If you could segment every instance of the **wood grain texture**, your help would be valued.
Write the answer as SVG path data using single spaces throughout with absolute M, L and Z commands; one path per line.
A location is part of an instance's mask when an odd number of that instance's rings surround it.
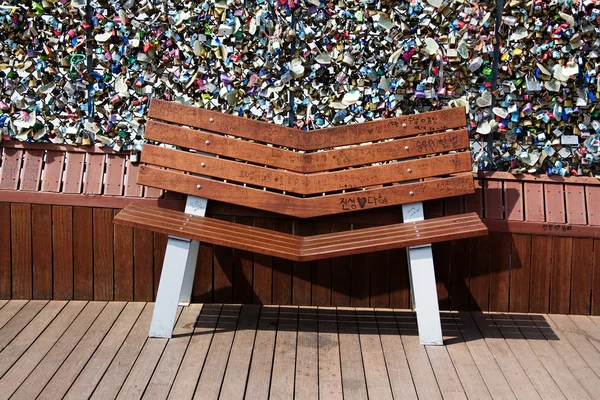
M 587 205 L 600 204 L 600 187 L 594 186 L 586 186 L 585 191 L 586 197 L 586 201 Z M 597 207 L 587 207 L 587 219 L 589 224 L 595 226 L 600 225 L 600 209 Z
M 552 263 L 551 276 L 550 299 L 550 313 L 556 313 L 565 314 L 569 312 L 570 306 L 570 285 L 564 284 L 571 281 L 571 269 L 573 245 L 573 238 L 559 237 L 554 237 L 552 247 Z
M 134 272 L 134 243 L 133 245 L 134 235 L 133 228 L 120 225 L 115 225 L 114 230 L 114 298 L 118 301 L 133 301 Z M 119 210 L 114 210 L 115 216 Z
M 66 300 L 73 299 L 74 274 L 73 251 L 73 208 L 66 206 L 52 206 L 54 267 L 54 298 Z
M 102 194 L 103 181 L 105 162 L 106 155 L 102 154 L 87 154 L 86 159 L 86 170 L 84 180 L 83 193 L 89 195 L 97 195 Z
M 490 283 L 490 309 L 507 312 L 509 309 L 509 295 L 510 273 L 511 241 L 511 235 L 503 233 L 491 233 L 491 258 Z
M 531 275 L 529 301 L 529 312 L 540 313 L 545 313 L 549 311 L 550 283 L 552 260 L 552 246 L 553 238 L 548 236 L 532 235 L 531 248 Z
M 471 160 L 470 153 L 466 152 L 380 165 L 329 172 L 325 174 L 321 173 L 305 175 L 301 173 L 262 167 L 241 162 L 231 161 L 206 155 L 197 154 L 146 144 L 144 148 L 143 162 L 151 165 L 170 168 L 238 182 L 301 194 L 311 194 L 366 187 L 383 184 L 470 171 L 471 167 Z M 119 194 L 106 191 L 106 194 Z
M 528 312 L 529 308 L 529 298 L 532 254 L 531 249 L 531 235 L 526 235 L 514 234 L 512 237 L 512 250 L 510 276 L 510 299 L 509 310 L 512 312 Z
M 15 190 L 19 187 L 20 173 L 23 155 L 23 150 L 4 148 L 2 154 L 2 168 L 0 171 L 0 190 Z
M 504 183 L 504 199 L 506 218 L 508 220 L 512 220 L 523 221 L 524 219 L 523 205 L 524 203 L 523 186 L 521 182 L 508 181 Z
M 484 189 L 484 201 L 485 217 L 491 219 L 503 219 L 504 215 L 503 210 L 503 189 L 501 181 L 485 181 L 483 191 Z
M 124 187 L 125 166 L 127 161 L 125 156 L 117 155 L 109 155 L 106 156 L 106 180 L 104 188 L 104 194 L 118 196 L 123 195 Z
M 40 150 L 26 150 L 24 156 L 20 189 L 24 191 L 36 191 L 39 189 L 41 178 L 41 174 L 43 163 L 44 152 Z
M 570 290 L 571 294 L 570 314 L 576 314 L 589 315 L 591 311 L 591 302 L 593 262 L 594 239 L 573 238 L 573 248 L 571 278 L 571 286 Z
M 566 216 L 567 223 L 573 224 L 584 225 L 587 223 L 587 218 L 585 196 L 585 187 L 582 185 L 565 185 L 565 194 Z
M 596 239 L 594 241 L 593 264 L 593 274 L 592 289 L 591 310 L 591 314 L 596 316 L 600 314 L 600 240 Z M 0 206 L 0 218 L 1 216 L 1 204 Z
M 65 173 L 62 191 L 64 193 L 68 193 L 77 194 L 81 193 L 83 180 L 85 161 L 85 153 L 78 153 L 70 152 L 67 153 Z
M 292 304 L 292 273 L 293 263 L 292 261 L 279 258 L 274 258 L 273 263 L 273 304 L 288 305 Z M 293 233 L 293 221 L 289 220 L 283 220 L 279 219 L 274 221 L 273 229 L 278 232 L 289 234 Z M 236 281 L 236 287 L 235 292 L 238 291 L 238 281 Z M 236 217 L 236 223 L 240 218 Z
M 133 231 L 133 249 L 134 253 L 133 272 L 133 295 L 134 301 L 152 301 L 154 295 L 153 252 L 151 251 L 153 244 L 153 232 L 135 228 Z
M 233 249 L 222 246 L 214 246 L 213 276 L 214 294 L 214 301 L 218 303 L 233 303 Z M 232 222 L 235 218 L 228 216 L 216 216 L 220 220 Z
M 12 242 L 11 215 L 11 205 L 8 203 L 0 203 L 0 226 L 2 226 L 3 238 L 2 251 L 0 251 L 0 298 L 5 299 L 10 299 L 12 294 L 11 292 L 12 274 Z
M 408 136 L 466 126 L 466 118 L 465 109 L 461 107 L 418 114 L 352 125 L 348 125 L 311 131 L 301 131 L 260 121 L 248 119 L 242 119 L 238 117 L 152 98 L 148 114 L 149 118 L 167 121 L 179 124 L 216 132 L 233 135 L 265 143 L 270 143 L 302 150 L 313 150 L 358 143 Z
M 556 184 L 544 184 L 545 200 L 546 222 L 562 223 L 566 223 L 564 192 L 564 185 Z
M 491 235 L 471 238 L 470 276 L 469 279 L 469 289 L 470 295 L 469 306 L 469 310 L 478 311 L 486 311 L 491 308 L 489 307 L 490 297 L 490 276 L 491 254 Z
M 94 276 L 93 271 L 94 251 L 93 208 L 73 207 L 73 252 L 74 274 L 73 278 L 74 288 L 74 298 L 82 300 L 93 300 L 94 296 Z
M 31 299 L 32 295 L 32 260 L 31 205 L 25 204 L 11 204 L 11 241 L 12 249 L 11 253 L 12 269 L 12 299 Z
M 48 205 L 32 205 L 32 248 L 36 250 L 33 253 L 33 299 L 53 299 L 53 255 L 52 214 L 52 207 Z
M 41 189 L 44 192 L 60 192 L 62 185 L 62 177 L 65 160 L 65 153 L 58 151 L 46 151 L 46 159 L 43 174 Z
M 273 259 L 272 254 L 254 254 L 253 274 L 254 304 L 272 304 L 272 296 L 273 292 L 272 287 L 273 272 L 272 267 Z M 274 234 L 273 229 L 273 220 L 262 218 L 256 218 L 254 223 L 256 228 L 262 229 L 270 234 Z M 277 233 L 277 235 L 281 236 L 285 235 L 282 233 Z M 253 251 L 249 248 L 245 250 Z
M 412 157 L 423 156 L 443 152 L 465 149 L 469 146 L 467 130 L 462 130 L 446 132 L 428 135 L 426 141 L 421 137 L 407 138 L 375 143 L 364 146 L 355 146 L 308 153 L 303 153 L 235 139 L 230 137 L 215 135 L 207 132 L 189 129 L 150 120 L 146 126 L 145 138 L 159 142 L 176 144 L 182 147 L 236 159 L 246 160 L 254 163 L 304 173 L 324 171 Z M 146 160 L 142 154 L 142 161 Z
M 93 234 L 94 240 L 93 244 L 94 264 L 93 274 L 94 292 L 94 300 L 113 300 L 113 286 L 114 282 L 113 278 L 114 274 L 113 263 L 113 238 L 114 236 L 112 224 L 113 213 L 112 209 L 96 209 L 93 210 Z
M 524 182 L 525 220 L 529 222 L 545 222 L 544 199 L 544 189 L 542 183 L 532 182 Z
M 150 186 L 158 187 L 168 190 L 265 210 L 302 218 L 306 218 L 354 211 L 364 209 L 370 209 L 438 198 L 450 197 L 473 192 L 473 180 L 470 174 L 461 174 L 448 178 L 431 180 L 423 182 L 368 189 L 358 192 L 338 194 L 308 198 L 300 198 L 222 182 L 148 166 L 141 166 L 138 178 L 138 183 Z

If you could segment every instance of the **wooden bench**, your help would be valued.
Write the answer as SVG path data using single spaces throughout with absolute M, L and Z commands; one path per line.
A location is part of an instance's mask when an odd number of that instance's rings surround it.
M 424 220 L 422 201 L 472 193 L 474 189 L 464 107 L 377 121 L 305 132 L 294 129 L 154 99 L 151 103 L 145 139 L 162 145 L 145 143 L 137 180 L 138 184 L 188 194 L 184 212 L 139 205 L 129 205 L 115 217 L 115 223 L 170 234 L 150 331 L 150 337 L 170 337 L 178 304 L 189 304 L 199 244 L 203 242 L 299 261 L 303 261 L 406 247 L 409 259 L 413 300 L 422 344 L 442 344 L 442 338 L 431 247 L 431 243 L 488 234 L 487 229 L 475 213 Z M 307 237 L 302 237 L 204 217 L 208 199 L 231 203 L 299 218 L 306 218 L 401 205 L 404 223 Z

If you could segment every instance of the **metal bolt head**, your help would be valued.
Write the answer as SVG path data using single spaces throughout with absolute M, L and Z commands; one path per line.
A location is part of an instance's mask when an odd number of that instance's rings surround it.
M 411 191 L 409 192 L 410 196 L 414 196 L 414 191 Z
M 201 184 L 197 185 L 197 189 L 201 189 L 203 187 L 200 185 Z
M 206 145 L 209 145 L 210 143 L 209 139 L 208 141 L 207 139 L 205 142 Z
M 407 170 L 408 173 L 411 173 L 412 171 L 411 167 L 410 169 L 409 167 Z
M 210 122 L 214 122 L 214 118 L 211 117 L 209 120 Z
M 202 167 L 205 167 L 206 165 L 203 161 L 201 164 Z
M 406 128 L 408 126 L 406 125 L 408 124 L 404 123 L 402 124 L 403 128 Z
M 404 148 L 407 152 L 409 150 L 409 146 L 405 146 Z

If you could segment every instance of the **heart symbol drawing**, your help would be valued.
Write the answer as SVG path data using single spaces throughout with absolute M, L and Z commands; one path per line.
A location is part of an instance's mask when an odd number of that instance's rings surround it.
M 358 197 L 357 200 L 362 210 L 362 207 L 363 209 L 367 201 L 366 197 Z

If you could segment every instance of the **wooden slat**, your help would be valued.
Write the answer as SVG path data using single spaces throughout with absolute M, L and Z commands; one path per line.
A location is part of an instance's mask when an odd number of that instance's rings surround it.
M 93 272 L 94 296 L 94 300 L 113 300 L 113 285 L 114 281 L 113 264 L 113 232 L 112 223 L 113 213 L 111 209 L 93 209 L 93 236 L 94 240 L 93 244 L 94 264 Z
M 524 186 L 525 216 L 525 220 L 529 222 L 542 222 L 546 221 L 544 207 L 544 192 L 542 183 L 526 182 L 525 181 Z
M 88 304 L 65 333 L 33 370 L 14 394 L 14 398 L 36 398 L 70 354 L 96 320 L 99 314 L 104 310 L 107 303 L 93 302 Z M 103 313 L 102 318 L 111 317 L 116 318 L 116 313 L 122 308 L 118 304 L 114 304 Z M 97 324 L 94 328 L 97 330 Z
M 53 282 L 54 298 L 59 299 L 73 299 L 74 275 L 73 242 L 73 208 L 66 206 L 53 206 L 52 209 L 53 234 L 52 238 L 53 242 L 54 268 L 54 278 Z
M 77 194 L 81 193 L 83 180 L 85 160 L 85 153 L 68 152 L 66 155 L 66 163 L 64 179 L 62 191 L 64 193 L 73 193 Z
M 570 314 L 578 314 L 589 315 L 591 312 L 591 298 L 590 293 L 592 292 L 594 239 L 573 238 L 573 247 L 571 277 L 571 285 L 570 289 L 571 295 Z
M 0 329 L 0 352 L 20 333 L 43 308 L 47 305 L 48 301 L 44 300 L 31 300 L 24 307 L 20 309 L 17 314 Z
M 489 308 L 492 310 L 505 311 L 509 311 L 509 296 L 510 274 L 511 240 L 510 234 L 496 233 L 492 232 L 490 244 L 491 248 L 491 254 L 490 289 L 490 299 Z
M 530 287 L 531 265 L 532 254 L 531 249 L 531 235 L 522 235 L 516 234 L 512 236 L 512 248 L 510 278 L 510 289 L 509 310 L 512 312 L 529 312 L 529 297 Z
M 284 259 L 276 258 L 273 261 L 273 273 L 272 278 L 273 294 L 272 298 L 274 304 L 284 305 L 288 305 L 292 303 L 292 274 L 293 262 Z M 279 219 L 274 222 L 273 230 L 279 232 L 291 234 L 293 229 L 293 221 L 289 220 L 283 220 Z M 235 292 L 238 292 L 240 279 L 235 280 Z M 247 257 L 251 257 L 250 253 L 245 253 Z M 240 218 L 241 217 L 236 217 L 236 223 Z M 245 276 L 249 275 L 245 272 Z M 236 255 L 239 253 L 237 250 Z M 250 281 L 252 279 L 250 275 Z
M 153 272 L 153 233 L 149 231 L 141 229 L 133 229 L 133 297 L 134 301 L 152 301 L 154 292 L 153 289 L 154 285 Z
M 32 248 L 36 250 L 33 253 L 33 299 L 53 299 L 53 272 L 52 217 L 52 207 L 48 205 L 32 205 Z
M 91 153 L 112 154 L 119 154 L 122 152 L 116 152 L 112 147 L 97 145 L 99 146 L 57 144 L 51 143 L 42 143 L 30 142 L 13 140 L 11 141 L 3 141 L 0 146 L 0 148 L 19 149 L 45 150 L 65 152 Z
M 213 254 L 214 258 L 213 265 L 213 282 L 214 302 L 221 303 L 233 303 L 233 251 L 231 248 L 220 246 L 214 246 L 214 250 Z M 216 219 L 232 222 L 234 218 L 227 216 L 217 216 Z
M 83 193 L 87 195 L 98 195 L 102 193 L 104 174 L 105 154 L 87 154 L 86 159 L 86 168 L 84 180 Z
M 490 271 L 491 253 L 490 249 L 491 245 L 491 235 L 471 238 L 471 248 L 469 278 L 469 288 L 470 296 L 469 309 L 476 311 L 487 311 L 489 307 Z
M 115 195 L 119 196 L 123 195 L 123 190 L 125 170 L 125 165 L 127 161 L 125 155 L 109 155 L 106 156 L 107 159 L 106 164 L 106 179 L 104 191 L 104 194 L 111 195 Z
M 281 306 L 280 311 L 277 330 L 275 349 L 273 357 L 273 365 L 270 390 L 270 398 L 277 399 L 285 399 L 293 398 L 294 394 L 294 386 L 295 380 L 298 321 L 298 308 L 294 306 Z
M 503 193 L 502 182 L 498 181 L 484 181 L 484 193 L 485 213 L 485 217 L 489 219 L 503 219 L 504 216 L 503 211 Z
M 564 185 L 556 184 L 544 184 L 545 200 L 545 214 L 547 222 L 560 223 L 566 223 L 565 211 L 564 190 Z
M 42 166 L 43 164 L 43 151 L 39 150 L 26 150 L 24 156 L 20 190 L 27 191 L 38 191 L 40 186 Z
M 0 329 L 9 322 L 17 312 L 18 312 L 30 301 L 26 300 L 10 300 L 0 311 Z
M 170 392 L 171 399 L 189 399 L 193 398 L 196 386 L 209 350 L 214 331 L 218 321 L 221 309 L 221 305 L 203 305 L 199 318 L 194 328 L 194 333 L 191 339 Z
M 11 207 L 10 203 L 0 203 L 0 224 L 3 228 L 3 251 L 0 251 L 0 298 L 5 299 L 11 299 L 12 269 L 12 258 L 11 254 L 12 250 Z
M 355 309 L 340 307 L 337 310 L 338 329 L 339 337 L 340 359 L 342 382 L 342 386 L 344 390 L 344 398 L 361 399 L 367 398 L 367 385 L 365 377 L 365 372 L 361 350 L 361 342 L 358 333 L 358 326 Z
M 318 307 L 318 337 L 319 345 L 318 349 L 319 355 L 319 393 L 321 398 L 334 399 L 342 399 L 343 395 L 342 388 L 342 377 L 340 361 L 340 352 L 336 310 L 334 308 Z
M 253 302 L 256 304 L 272 304 L 272 279 L 273 257 L 265 254 L 254 254 L 253 259 L 253 285 L 254 297 Z M 268 233 L 273 233 L 273 221 L 265 218 L 255 218 L 255 227 L 262 229 L 266 229 Z M 290 247 L 294 248 L 294 244 L 290 243 Z M 278 233 L 279 237 L 284 234 Z
M 93 219 L 91 208 L 73 207 L 73 262 L 76 267 L 73 274 L 74 292 L 73 294 L 75 299 L 92 300 L 94 287 L 93 278 L 93 244 L 94 240 L 92 223 Z
M 594 207 L 595 204 L 600 204 L 600 187 L 586 186 L 585 189 L 587 208 L 587 216 L 588 224 L 596 226 L 600 224 L 600 210 L 598 207 Z
M 184 128 L 150 120 L 147 124 L 145 135 L 146 139 L 164 143 L 178 144 L 180 147 L 198 150 L 202 152 L 220 155 L 233 159 L 238 159 L 297 172 L 307 173 L 331 170 L 372 163 L 414 157 L 468 148 L 469 144 L 467 130 L 452 131 L 428 135 L 426 138 L 420 137 L 401 139 L 390 141 L 374 143 L 367 146 L 355 146 L 309 153 L 302 153 L 245 141 L 201 131 Z
M 312 279 L 311 275 L 312 271 L 309 263 L 297 262 L 293 262 L 292 271 L 292 304 L 297 305 L 310 305 L 311 301 Z M 293 231 L 296 235 L 305 236 L 313 235 L 313 221 L 307 220 L 294 220 Z
M 125 182 L 124 195 L 127 197 L 141 197 L 143 193 L 143 186 L 137 184 L 136 182 L 139 165 L 138 163 L 132 163 L 130 157 L 127 161 L 127 166 L 126 171 Z
M 128 373 L 134 364 L 138 355 L 141 351 L 147 339 L 148 333 L 148 327 L 150 323 L 154 306 L 153 304 L 147 304 L 115 356 L 106 372 L 101 378 L 93 393 L 91 399 L 100 400 L 112 398 L 116 398 L 117 395 L 126 378 Z
M 591 315 L 600 315 L 600 239 L 594 239 L 593 268 L 592 294 L 591 305 Z M 0 209 L 1 212 L 1 206 Z
M 566 214 L 567 223 L 585 225 L 587 222 L 587 218 L 585 196 L 585 187 L 582 185 L 565 185 Z
M 133 301 L 133 292 L 134 282 L 133 278 L 134 270 L 134 230 L 130 227 L 119 225 L 114 225 L 114 282 L 115 288 L 114 299 L 120 301 Z M 119 210 L 114 210 L 115 217 Z
M 473 194 L 469 194 L 464 196 L 465 200 L 465 212 L 476 212 L 481 219 L 483 216 L 483 194 L 482 181 L 479 179 L 474 179 L 474 188 L 475 192 Z
M 565 224 L 555 223 L 519 221 L 493 220 L 486 219 L 481 220 L 488 228 L 491 232 L 515 233 L 541 235 L 547 236 L 562 237 L 600 238 L 600 229 L 598 226 Z
M 260 307 L 255 305 L 244 305 L 241 311 L 226 369 L 220 394 L 220 398 L 233 400 L 237 399 L 241 400 L 243 399 L 251 361 L 252 353 L 260 311 Z
M 568 313 L 570 308 L 570 285 L 564 283 L 571 281 L 571 270 L 573 243 L 573 238 L 559 237 L 554 237 L 552 247 L 551 287 L 550 288 L 550 313 Z
M 530 301 L 528 312 L 545 313 L 549 311 L 550 285 L 550 279 L 552 255 L 552 237 L 546 236 L 532 235 L 531 246 L 531 275 L 529 299 Z
M 31 229 L 32 225 L 31 216 L 31 205 L 25 204 L 12 204 L 11 208 L 10 229 L 11 235 L 12 285 L 12 299 L 31 299 L 32 295 L 33 280 L 32 271 L 32 234 Z
M 466 126 L 466 120 L 465 108 L 460 107 L 358 124 L 304 132 L 264 122 L 248 119 L 242 119 L 231 115 L 213 112 L 202 109 L 156 99 L 151 99 L 148 116 L 152 118 L 237 136 L 258 141 L 304 150 L 313 150 L 364 142 L 407 136 Z
M 17 190 L 19 183 L 20 173 L 23 154 L 22 150 L 11 149 L 5 148 L 2 155 L 2 167 L 0 171 L 0 190 Z
M 351 287 L 352 283 L 351 270 L 351 257 L 346 256 L 344 257 L 340 257 L 332 258 L 331 263 L 331 270 L 332 274 L 331 279 L 331 306 L 337 307 L 342 306 L 349 307 L 351 302 Z M 333 223 L 331 227 L 332 232 L 337 232 L 351 229 L 351 225 L 343 223 Z M 402 266 L 397 266 L 397 270 L 401 272 L 407 272 L 407 269 L 402 270 Z M 404 261 L 406 258 L 404 255 Z M 396 268 L 391 269 L 395 270 Z
M 298 311 L 298 322 L 297 347 L 295 371 L 295 386 L 294 397 L 297 399 L 319 399 L 318 370 L 318 320 L 318 310 L 314 307 L 300 307 Z
M 61 192 L 63 171 L 65 160 L 65 153 L 58 151 L 47 151 L 43 174 L 41 189 L 44 192 Z
M 272 368 L 272 364 L 276 335 L 276 328 L 278 320 L 279 311 L 279 307 L 275 306 L 263 306 L 260 313 L 256 335 L 252 352 L 252 358 L 246 388 L 245 399 L 264 399 L 269 397 L 270 379 Z
M 312 285 L 311 298 L 311 306 L 330 306 L 331 300 L 331 259 L 323 259 L 321 260 L 313 261 L 310 266 L 311 270 Z M 313 224 L 314 234 L 326 234 L 331 232 L 331 223 L 317 221 Z
M 302 194 L 311 194 L 335 191 L 345 189 L 360 188 L 390 183 L 469 171 L 471 167 L 471 158 L 468 152 L 407 161 L 397 163 L 331 172 L 324 174 L 320 173 L 308 175 L 262 167 L 161 147 L 150 145 L 145 145 L 144 160 L 148 164 L 176 169 L 243 183 Z
M 520 221 L 524 220 L 523 205 L 523 188 L 522 183 L 518 182 L 509 181 L 504 183 L 504 200 L 506 216 L 506 220 L 516 220 Z
M 310 198 L 298 198 L 218 181 L 171 171 L 163 170 L 148 166 L 142 166 L 138 178 L 138 183 L 151 186 L 158 186 L 171 191 L 205 197 L 214 200 L 218 200 L 293 216 L 305 218 L 408 203 L 436 198 L 449 197 L 473 192 L 472 179 L 471 174 L 461 174 L 449 178 L 432 180 L 424 182 L 369 189 L 357 192 Z

